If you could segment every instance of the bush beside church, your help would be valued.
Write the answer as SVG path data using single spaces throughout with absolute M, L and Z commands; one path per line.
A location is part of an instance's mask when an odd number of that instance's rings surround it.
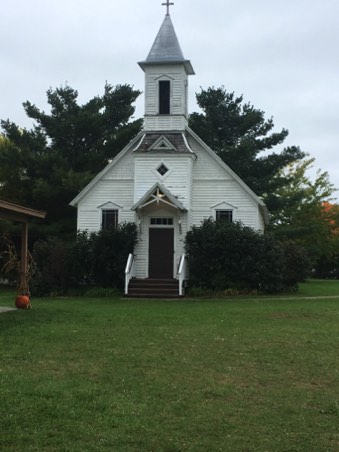
M 33 252 L 33 258 L 35 262 L 35 270 L 32 281 L 31 290 L 33 295 L 39 296 L 53 294 L 67 294 L 75 289 L 77 293 L 81 294 L 83 290 L 94 287 L 122 289 L 124 284 L 124 272 L 128 254 L 132 252 L 137 240 L 137 229 L 135 223 L 123 223 L 116 229 L 106 230 L 90 233 L 85 231 L 79 232 L 75 240 L 63 241 L 55 237 L 36 242 Z
M 240 223 L 230 223 L 226 221 L 216 221 L 209 219 L 203 222 L 201 226 L 192 228 L 186 235 L 186 251 L 189 256 L 190 268 L 190 286 L 217 291 L 235 290 L 240 292 L 253 291 L 264 293 L 274 293 L 297 288 L 297 283 L 302 281 L 306 278 L 308 269 L 308 259 L 303 249 L 290 242 L 282 244 L 269 234 L 264 234 L 249 227 L 244 226 Z
M 268 293 L 275 293 L 295 289 L 298 282 L 303 280 L 307 275 L 308 261 L 304 251 L 292 243 L 281 243 L 268 234 L 264 234 L 241 224 L 209 219 L 204 221 L 199 227 L 194 227 L 186 235 L 186 251 L 189 257 L 190 273 L 190 286 L 213 291 L 228 291 Z M 56 238 L 39 241 L 35 244 L 33 255 L 36 267 L 31 288 L 33 295 L 66 294 L 76 290 L 80 293 L 85 289 L 96 287 L 122 289 L 124 284 L 124 271 L 128 254 L 132 252 L 137 241 L 137 229 L 135 223 L 124 223 L 115 230 L 102 230 L 95 233 L 79 232 L 74 241 L 63 242 Z

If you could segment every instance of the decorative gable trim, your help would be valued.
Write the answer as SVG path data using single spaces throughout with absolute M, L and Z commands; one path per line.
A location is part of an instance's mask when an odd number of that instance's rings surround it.
M 228 210 L 238 209 L 238 207 L 225 201 L 221 201 L 211 206 L 211 209 L 226 209 L 224 210 L 230 209 Z
M 137 145 L 135 149 L 133 149 L 133 152 L 137 151 L 139 147 L 140 147 L 144 140 L 146 136 L 146 134 L 142 134 L 144 135 L 141 137 L 141 139 Z
M 175 78 L 170 76 L 167 74 L 162 74 L 162 75 L 155 78 L 154 80 L 175 80 Z
M 114 210 L 114 209 L 118 210 L 123 208 L 124 207 L 120 205 L 110 201 L 98 206 L 97 208 L 103 210 L 107 209 L 111 209 Z
M 176 149 L 170 141 L 163 135 L 161 135 L 152 145 L 149 149 L 151 152 L 151 150 L 162 151 L 176 151 Z
M 212 214 L 212 216 L 216 221 L 217 217 L 217 212 L 220 211 L 230 211 L 231 215 L 232 221 L 236 221 L 238 216 L 238 207 L 225 201 L 222 201 L 215 204 L 210 207 Z
M 156 205 L 164 204 L 166 205 L 182 211 L 188 211 L 181 202 L 165 187 L 161 183 L 157 183 L 152 186 L 152 188 L 145 193 L 140 199 L 130 210 L 136 211 L 153 204 L 158 204 Z
M 190 155 L 196 159 L 196 156 L 190 147 L 188 142 L 184 133 L 176 131 L 175 132 L 171 131 L 171 132 L 166 131 L 162 132 L 156 131 L 150 131 L 145 133 L 140 139 L 136 146 L 132 151 L 136 153 L 145 153 L 152 152 L 153 154 L 157 153 L 169 153 L 179 155 Z
M 188 150 L 194 155 L 195 159 L 197 158 L 190 146 L 185 135 L 185 133 L 182 133 L 183 140 Z

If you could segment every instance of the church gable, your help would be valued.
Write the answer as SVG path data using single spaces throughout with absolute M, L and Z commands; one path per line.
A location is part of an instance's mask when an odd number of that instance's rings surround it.
M 196 170 L 194 175 L 194 179 L 207 180 L 212 177 L 213 181 L 219 178 L 234 181 L 241 189 L 244 192 L 252 198 L 255 204 L 258 204 L 266 209 L 264 202 L 259 198 L 237 174 L 232 171 L 232 170 L 219 156 L 190 129 L 189 128 L 190 146 L 194 149 L 198 156 L 197 161 Z

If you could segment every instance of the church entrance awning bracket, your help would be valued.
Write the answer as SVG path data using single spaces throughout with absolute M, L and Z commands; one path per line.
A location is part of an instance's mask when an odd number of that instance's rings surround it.
M 187 210 L 179 200 L 167 189 L 163 186 L 157 182 L 150 190 L 148 190 L 145 194 L 132 208 L 131 210 L 140 210 L 146 207 L 153 205 L 159 206 L 163 204 L 179 210 L 185 212 Z

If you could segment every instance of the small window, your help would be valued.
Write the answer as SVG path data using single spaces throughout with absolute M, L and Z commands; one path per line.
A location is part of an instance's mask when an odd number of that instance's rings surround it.
M 170 112 L 170 81 L 164 80 L 163 81 L 159 81 L 159 114 L 169 114 Z
M 173 225 L 173 218 L 165 217 L 152 217 L 150 222 L 152 226 L 153 225 Z
M 226 221 L 230 223 L 233 221 L 233 211 L 231 210 L 216 210 L 216 221 Z
M 163 164 L 162 164 L 157 168 L 157 172 L 162 176 L 163 176 L 168 172 L 168 168 Z
M 116 229 L 118 225 L 118 211 L 117 209 L 111 210 L 105 209 L 107 210 L 102 210 L 102 228 L 103 230 L 107 230 Z

